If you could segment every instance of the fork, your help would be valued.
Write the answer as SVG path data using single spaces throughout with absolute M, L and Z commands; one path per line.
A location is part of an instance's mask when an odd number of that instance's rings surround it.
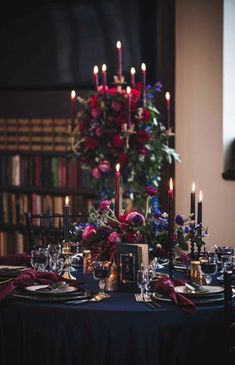
M 135 298 L 137 302 L 142 303 L 143 303 L 149 307 L 149 308 L 154 309 L 157 307 L 160 307 L 160 304 L 157 303 L 152 301 L 150 297 L 145 295 L 145 294 L 143 295 L 139 294 L 135 294 Z

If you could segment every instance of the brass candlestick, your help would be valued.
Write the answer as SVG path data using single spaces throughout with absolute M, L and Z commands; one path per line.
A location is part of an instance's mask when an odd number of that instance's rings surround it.
M 68 242 L 64 242 L 63 245 L 62 250 L 62 254 L 65 258 L 64 269 L 64 273 L 62 276 L 63 278 L 72 280 L 76 280 L 76 279 L 71 273 L 71 266 L 72 258 L 73 252 L 72 254 L 71 248 Z

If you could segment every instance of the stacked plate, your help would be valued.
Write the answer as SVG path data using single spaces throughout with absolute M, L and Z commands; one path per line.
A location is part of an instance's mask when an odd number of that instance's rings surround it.
M 23 271 L 28 269 L 27 267 L 23 266 L 14 266 L 4 265 L 0 265 L 0 284 L 3 280 L 4 281 L 7 279 L 13 278 L 17 276 Z
M 49 285 L 32 285 L 20 290 L 18 289 L 12 293 L 12 297 L 39 301 L 58 302 L 62 302 L 70 300 L 86 299 L 90 297 L 91 293 L 81 288 L 76 287 L 68 285 L 67 287 L 51 289 Z
M 196 291 L 188 289 L 187 287 L 183 285 L 184 286 L 176 286 L 175 288 L 175 292 L 180 294 L 184 296 L 194 303 L 197 304 L 207 304 L 219 302 L 224 300 L 224 288 L 221 286 L 202 286 L 199 288 L 201 289 Z M 160 300 L 171 301 L 171 299 L 160 294 L 156 293 L 155 292 L 155 297 Z

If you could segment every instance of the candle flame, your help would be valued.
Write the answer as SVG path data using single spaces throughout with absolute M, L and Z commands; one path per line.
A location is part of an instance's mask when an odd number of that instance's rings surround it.
M 121 47 L 121 42 L 119 41 L 117 41 L 116 46 L 119 50 Z
M 76 95 L 76 93 L 73 89 L 71 92 L 71 99 L 75 99 Z
M 65 204 L 68 205 L 69 203 L 69 197 L 67 195 L 65 199 Z
M 195 190 L 195 182 L 193 182 L 192 185 L 192 191 L 194 194 Z
M 117 163 L 116 166 L 116 172 L 119 172 L 120 170 L 120 163 Z
M 170 99 L 170 93 L 168 91 L 165 93 L 165 97 L 168 102 Z
M 144 73 L 146 71 L 146 67 L 145 63 L 142 63 L 141 65 L 141 69 Z
M 126 92 L 129 96 L 131 92 L 131 87 L 129 86 L 127 86 L 126 91 Z
M 136 71 L 134 67 L 131 67 L 130 73 L 133 75 L 135 75 Z
M 103 64 L 102 67 L 102 72 L 104 72 L 108 69 L 107 68 L 106 64 Z
M 199 194 L 199 202 L 202 202 L 202 191 L 200 189 Z
M 93 71 L 94 74 L 98 74 L 98 66 L 95 65 Z
M 169 185 L 169 189 L 172 190 L 173 190 L 173 180 L 174 179 L 170 178 Z

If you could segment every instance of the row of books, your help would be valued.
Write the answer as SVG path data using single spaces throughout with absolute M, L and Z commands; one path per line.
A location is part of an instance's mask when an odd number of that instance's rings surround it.
M 8 232 L 0 231 L 0 256 L 4 256 L 6 255 L 19 253 L 23 253 L 25 249 L 25 240 L 24 236 L 21 232 L 17 231 L 13 232 Z
M 15 150 L 13 149 L 21 150 L 44 151 L 66 151 L 71 144 L 69 131 L 71 120 L 63 118 L 49 118 L 45 119 L 27 118 L 0 118 L 0 150 Z
M 34 214 L 39 214 L 47 212 L 63 213 L 65 201 L 65 198 L 62 196 L 54 196 L 47 194 L 43 195 L 37 194 L 21 194 L 6 192 L 2 192 L 0 195 L 0 224 L 25 225 L 25 220 L 24 213 L 28 211 L 32 212 Z M 69 196 L 69 203 L 71 212 L 76 212 L 87 213 L 92 203 L 92 201 L 83 196 L 79 195 Z
M 12 155 L 2 154 L 0 157 L 0 185 L 26 186 L 47 187 L 64 188 L 66 187 L 74 189 L 85 188 L 89 187 L 90 181 L 90 171 L 81 165 L 77 159 L 75 158 L 69 160 L 65 157 L 32 156 L 18 155 L 20 154 Z

